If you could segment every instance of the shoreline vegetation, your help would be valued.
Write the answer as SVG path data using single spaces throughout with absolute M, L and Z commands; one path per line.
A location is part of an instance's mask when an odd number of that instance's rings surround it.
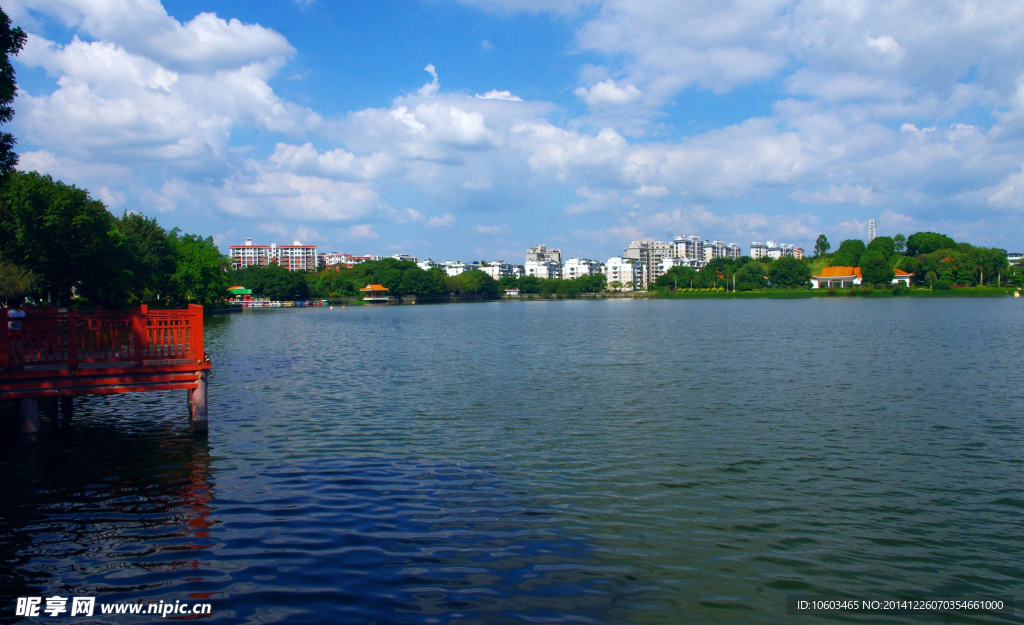
M 670 292 L 610 292 L 567 296 L 555 294 L 530 294 L 510 297 L 490 298 L 454 296 L 431 299 L 422 299 L 406 297 L 400 299 L 396 298 L 386 305 L 437 304 L 506 301 L 554 301 L 577 300 L 640 299 L 665 300 L 716 299 L 798 299 L 821 298 L 870 298 L 874 299 L 898 297 L 923 298 L 983 298 L 1012 297 L 1017 288 L 1013 287 L 986 287 L 961 288 L 942 291 L 930 290 L 926 288 L 896 289 L 874 289 L 870 288 L 834 289 L 767 290 L 744 292 L 701 290 Z M 329 305 L 336 306 L 343 305 L 350 306 L 373 305 L 354 298 L 327 299 Z M 252 310 L 281 310 L 278 308 L 255 308 Z

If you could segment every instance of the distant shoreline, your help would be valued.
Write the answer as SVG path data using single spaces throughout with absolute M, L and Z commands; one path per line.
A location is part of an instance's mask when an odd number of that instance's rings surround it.
M 570 297 L 554 295 L 528 294 L 488 299 L 475 296 L 422 299 L 408 297 L 388 304 L 367 304 L 360 300 L 343 299 L 329 301 L 329 306 L 375 306 L 510 301 L 600 300 L 620 299 L 790 299 L 825 298 L 979 298 L 1012 297 L 1016 288 L 966 287 L 949 290 L 932 290 L 924 289 L 896 290 L 882 289 L 878 290 L 853 288 L 831 292 L 827 289 L 779 290 L 765 290 L 741 292 L 646 292 L 642 291 L 634 292 L 583 294 Z

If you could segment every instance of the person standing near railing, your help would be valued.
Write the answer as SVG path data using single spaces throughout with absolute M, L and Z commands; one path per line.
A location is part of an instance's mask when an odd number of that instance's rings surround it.
M 26 313 L 22 308 L 23 301 L 20 297 L 11 302 L 10 308 L 7 311 L 8 323 L 7 321 L 8 341 L 10 346 L 12 359 L 12 369 L 18 369 L 22 367 L 13 364 L 23 362 L 24 358 L 23 353 L 23 334 L 22 319 L 26 317 Z

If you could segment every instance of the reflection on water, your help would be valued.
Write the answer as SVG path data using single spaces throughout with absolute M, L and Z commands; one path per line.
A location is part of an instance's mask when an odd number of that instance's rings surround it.
M 1021 308 L 1010 301 L 819 301 L 792 302 L 550 302 L 255 312 L 207 321 L 208 344 L 215 366 L 211 384 L 211 433 L 208 441 L 189 434 L 184 391 L 80 400 L 73 423 L 46 423 L 37 444 L 23 444 L 14 418 L 0 419 L 0 618 L 10 618 L 17 595 L 96 594 L 103 601 L 209 600 L 216 620 L 228 622 L 793 622 L 785 612 L 786 594 L 1016 595 L 1022 586 L 1024 450 Z M 886 622 L 1013 622 L 1009 618 L 915 615 Z M 878 616 L 851 615 L 852 622 L 878 622 Z
M 91 399 L 80 402 L 73 422 L 46 420 L 36 444 L 27 444 L 18 433 L 16 419 L 6 419 L 0 452 L 3 489 L 0 515 L 0 580 L 5 610 L 14 603 L 12 598 L 37 593 L 91 595 L 118 594 L 117 600 L 184 598 L 174 587 L 192 577 L 203 566 L 201 553 L 215 544 L 211 537 L 210 503 L 215 496 L 207 441 L 193 438 L 181 420 L 161 416 L 172 394 L 157 394 Z M 173 404 L 182 403 L 175 393 Z

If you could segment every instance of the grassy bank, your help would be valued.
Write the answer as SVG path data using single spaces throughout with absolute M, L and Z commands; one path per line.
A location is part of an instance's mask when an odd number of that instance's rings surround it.
M 901 289 L 879 289 L 859 288 L 830 290 L 826 289 L 777 290 L 769 289 L 744 292 L 664 292 L 654 295 L 660 299 L 794 299 L 820 297 L 869 297 L 876 298 L 899 297 L 935 297 L 939 298 L 958 297 L 1012 297 L 1014 289 L 1008 288 L 976 287 L 967 287 L 948 290 L 931 290 L 923 288 Z

